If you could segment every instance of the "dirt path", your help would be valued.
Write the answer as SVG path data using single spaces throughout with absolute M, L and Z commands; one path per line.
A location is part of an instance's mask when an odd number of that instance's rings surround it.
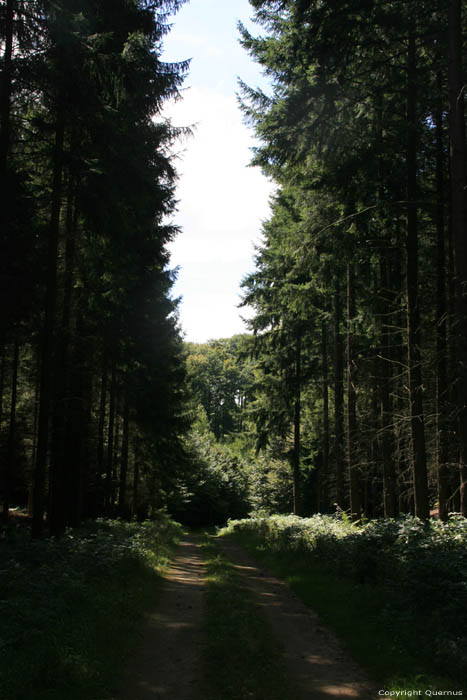
M 346 653 L 342 645 L 320 621 L 318 616 L 314 613 L 293 594 L 285 583 L 257 565 L 253 558 L 231 539 L 225 537 L 216 539 L 216 544 L 235 565 L 236 570 L 255 601 L 262 611 L 272 631 L 283 643 L 285 659 L 291 675 L 301 692 L 300 699 L 307 700 L 374 700 L 378 697 L 377 692 L 371 685 L 364 674 Z
M 203 601 L 204 565 L 201 557 L 199 541 L 192 537 L 187 537 L 181 544 L 177 555 L 166 576 L 156 610 L 150 615 L 139 644 L 128 664 L 117 700 L 204 700 L 199 696 L 202 685 Z M 234 564 L 243 584 L 260 610 L 273 634 L 280 638 L 290 675 L 299 691 L 296 700 L 376 700 L 378 696 L 363 673 L 345 652 L 342 646 L 322 624 L 317 616 L 292 593 L 285 583 L 257 565 L 253 558 L 230 538 L 215 538 L 216 544 Z
M 196 695 L 201 672 L 204 566 L 200 553 L 200 544 L 194 537 L 187 537 L 181 543 L 174 562 L 166 574 L 162 592 L 156 610 L 149 617 L 140 642 L 128 665 L 118 696 L 118 700 L 188 700 Z

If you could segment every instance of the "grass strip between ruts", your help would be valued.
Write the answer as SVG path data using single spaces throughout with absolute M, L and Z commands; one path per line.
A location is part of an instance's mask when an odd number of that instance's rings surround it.
M 297 696 L 288 676 L 279 641 L 275 639 L 261 613 L 241 584 L 232 564 L 216 547 L 212 536 L 206 534 L 202 543 L 202 551 L 207 565 L 206 586 L 206 620 L 204 654 L 204 686 L 202 690 L 203 700 L 290 700 Z
M 451 675 L 433 673 L 432 659 L 425 655 L 413 654 L 418 630 L 404 628 L 404 619 L 400 620 L 400 633 L 397 639 L 387 633 L 381 613 L 386 603 L 377 587 L 370 585 L 359 585 L 300 559 L 293 552 L 271 551 L 260 538 L 246 532 L 234 532 L 233 537 L 263 565 L 285 580 L 299 597 L 319 614 L 322 619 L 343 640 L 354 657 L 383 692 L 392 693 L 396 692 L 415 693 L 425 696 L 426 691 L 439 691 L 467 695 L 467 690 L 461 678 L 455 678 Z M 423 627 L 423 620 L 418 623 Z

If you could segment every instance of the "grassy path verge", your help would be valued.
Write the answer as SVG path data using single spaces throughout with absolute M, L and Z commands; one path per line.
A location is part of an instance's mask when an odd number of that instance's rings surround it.
M 31 541 L 28 532 L 12 531 L 0 545 L 0 612 L 2 623 L 0 634 L 0 700 L 91 700 L 108 697 L 128 652 L 132 648 L 146 610 L 154 604 L 161 573 L 165 568 L 181 533 L 181 528 L 165 517 L 157 523 L 136 524 L 113 521 L 101 521 L 67 533 L 59 539 Z
M 245 532 L 234 532 L 234 538 L 262 564 L 270 569 L 287 582 L 296 594 L 319 614 L 324 623 L 328 624 L 345 643 L 355 658 L 368 672 L 370 676 L 380 689 L 395 697 L 398 692 L 401 697 L 418 695 L 425 696 L 430 690 L 434 696 L 443 691 L 463 696 L 467 696 L 467 691 L 460 675 L 456 678 L 451 675 L 433 673 L 432 659 L 425 654 L 416 654 L 417 636 L 423 625 L 423 620 L 419 621 L 420 629 L 404 624 L 404 619 L 400 620 L 399 632 L 397 636 L 387 633 L 385 621 L 391 613 L 382 592 L 377 586 L 369 584 L 359 584 L 329 572 L 310 562 L 297 557 L 294 552 L 274 551 L 268 549 L 260 538 Z
M 202 694 L 203 700 L 290 700 L 296 696 L 287 673 L 280 646 L 247 593 L 241 585 L 231 563 L 217 548 L 212 537 L 205 535 L 202 544 L 202 550 L 206 563 L 205 684 Z

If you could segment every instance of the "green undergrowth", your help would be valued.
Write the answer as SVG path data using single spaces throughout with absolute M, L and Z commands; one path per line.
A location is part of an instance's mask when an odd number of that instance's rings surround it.
M 91 522 L 79 529 L 67 531 L 61 538 L 34 541 L 21 529 L 10 531 L 0 546 L 0 699 L 5 700 L 92 700 L 109 696 L 121 671 L 122 662 L 131 648 L 145 611 L 154 602 L 160 576 L 181 533 L 181 527 L 162 514 L 159 521 L 140 524 L 106 520 Z
M 361 527 L 326 516 L 305 519 L 291 516 L 274 516 L 233 522 L 222 532 L 231 534 L 263 564 L 285 579 L 296 593 L 319 613 L 322 619 L 334 629 L 382 691 L 439 691 L 466 692 L 465 622 L 466 610 L 466 523 L 456 520 L 449 526 L 437 523 L 427 526 L 412 518 L 368 524 Z
M 207 565 L 205 649 L 205 684 L 202 690 L 203 700 L 238 700 L 242 698 L 250 700 L 286 700 L 296 697 L 289 680 L 280 648 L 256 605 L 251 601 L 247 592 L 242 586 L 231 562 L 217 549 L 211 536 L 205 536 L 202 545 L 203 554 Z

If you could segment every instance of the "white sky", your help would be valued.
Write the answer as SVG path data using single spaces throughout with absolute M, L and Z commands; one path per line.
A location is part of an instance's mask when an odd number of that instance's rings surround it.
M 269 197 L 273 186 L 257 169 L 249 168 L 253 138 L 251 130 L 244 125 L 236 97 L 238 76 L 251 86 L 266 85 L 259 69 L 238 42 L 237 19 L 258 33 L 258 29 L 248 21 L 253 13 L 248 0 L 190 0 L 173 19 L 173 28 L 165 39 L 163 59 L 170 62 L 192 58 L 190 72 L 184 84 L 184 100 L 168 106 L 165 112 L 176 126 L 197 125 L 193 137 L 179 145 L 178 169 L 180 177 L 177 193 L 180 208 L 175 221 L 183 230 L 171 247 L 171 267 L 181 266 L 173 295 L 182 297 L 180 318 L 186 341 L 201 342 L 246 331 L 239 315 L 248 313 L 237 308 L 240 298 L 240 282 L 247 273 L 253 270 L 254 242 L 259 240 L 261 224 L 269 215 Z

